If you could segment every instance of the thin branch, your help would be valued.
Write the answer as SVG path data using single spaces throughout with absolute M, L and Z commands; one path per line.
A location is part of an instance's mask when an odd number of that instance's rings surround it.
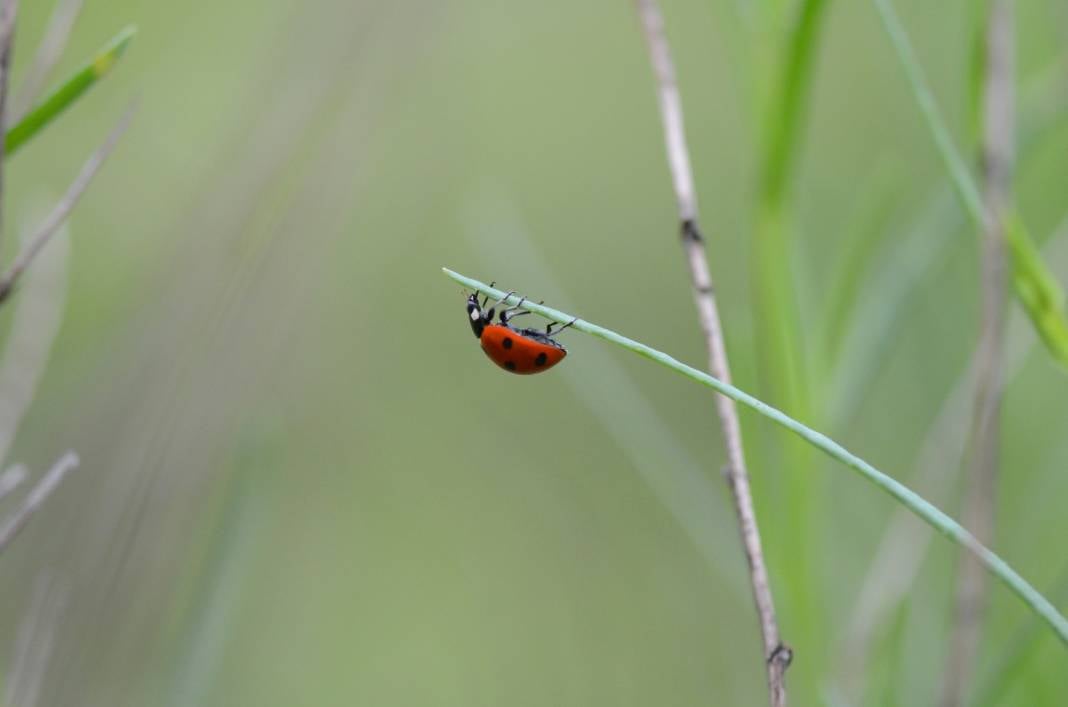
M 50 18 L 49 23 L 32 62 L 26 73 L 13 105 L 13 109 L 4 125 L 15 125 L 32 107 L 61 56 L 85 0 L 58 0 Z
M 985 207 L 989 215 L 982 230 L 982 318 L 976 370 L 976 391 L 968 456 L 970 468 L 964 519 L 979 541 L 989 545 L 993 539 L 1001 428 L 1000 424 L 1005 352 L 1006 236 L 1003 224 L 1011 199 L 1011 174 L 1013 170 L 1015 125 L 1013 13 L 1012 0 L 991 0 L 986 25 L 985 48 L 986 59 L 982 106 L 982 159 Z M 971 685 L 981 637 L 987 590 L 986 574 L 971 555 L 962 555 L 958 575 L 954 620 L 941 700 L 943 707 L 956 707 L 962 704 Z
M 655 0 L 637 0 L 638 13 L 649 51 L 658 89 L 658 101 L 663 122 L 668 162 L 682 223 L 696 221 L 697 215 L 696 195 L 684 129 L 682 107 L 674 67 L 665 34 L 662 15 Z
M 29 239 L 8 270 L 0 279 L 0 303 L 4 302 L 10 295 L 19 278 L 40 250 L 60 228 L 129 125 L 136 107 L 136 101 L 120 119 L 103 143 L 89 158 L 67 191 L 35 233 Z
M 708 368 L 712 375 L 727 384 L 731 379 L 721 324 L 699 225 L 695 189 L 685 135 L 681 102 L 662 16 L 656 0 L 637 0 L 638 12 L 656 79 L 668 161 L 677 202 L 682 244 L 689 269 L 695 302 L 708 353 Z M 760 623 L 771 706 L 780 707 L 786 704 L 784 675 L 793 654 L 781 641 L 745 462 L 739 419 L 734 401 L 724 396 L 716 396 L 716 405 L 728 458 L 725 475 L 732 494 L 744 551 L 748 562 L 753 598 Z
M 13 512 L 0 526 L 0 554 L 4 551 L 17 536 L 38 509 L 56 489 L 68 473 L 79 465 L 79 458 L 73 451 L 69 451 L 59 459 L 30 492 L 23 501 L 20 507 Z
M 7 121 L 7 110 L 11 55 L 13 46 L 18 4 L 17 0 L 0 0 L 0 235 L 2 235 L 3 199 L 4 175 L 3 166 L 5 154 L 5 141 Z
M 557 323 L 568 324 L 573 328 L 612 343 L 659 364 L 732 399 L 791 432 L 853 471 L 892 497 L 941 534 L 975 554 L 983 565 L 1052 629 L 1064 646 L 1068 650 L 1068 620 L 1040 593 L 999 556 L 980 543 L 956 521 L 911 489 L 826 436 L 791 417 L 785 413 L 733 385 L 683 363 L 663 352 L 613 331 L 556 309 L 523 298 L 524 307 L 532 312 Z M 508 305 L 517 305 L 522 297 L 496 288 L 443 267 L 445 275 L 460 284 Z

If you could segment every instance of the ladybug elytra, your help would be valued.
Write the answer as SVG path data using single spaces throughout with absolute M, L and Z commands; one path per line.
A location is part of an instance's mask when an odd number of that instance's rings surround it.
M 556 332 L 551 331 L 555 323 L 548 324 L 543 332 L 532 328 L 517 329 L 509 324 L 513 318 L 531 313 L 521 308 L 526 297 L 515 306 L 499 311 L 499 323 L 493 323 L 495 309 L 515 292 L 509 293 L 487 310 L 488 296 L 480 305 L 477 292 L 467 298 L 466 309 L 474 335 L 480 340 L 481 348 L 492 361 L 503 369 L 516 374 L 535 374 L 549 369 L 561 361 L 567 354 L 566 349 L 551 337 L 573 324 L 574 320 L 560 327 Z

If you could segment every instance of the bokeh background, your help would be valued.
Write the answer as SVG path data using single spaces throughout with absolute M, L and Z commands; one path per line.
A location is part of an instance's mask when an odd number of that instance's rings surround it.
M 96 0 L 86 3 L 57 76 L 66 75 L 128 21 L 141 31 L 113 74 L 6 167 L 4 229 L 14 234 L 62 190 L 134 94 L 142 99 L 134 125 L 41 266 L 64 318 L 9 458 L 39 471 L 70 447 L 83 463 L 4 558 L 0 578 L 0 665 L 17 664 L 20 626 L 41 659 L 37 705 L 743 705 L 766 701 L 758 632 L 721 469 L 724 456 L 709 392 L 650 363 L 577 333 L 564 335 L 572 356 L 550 374 L 509 377 L 485 361 L 464 320 L 463 292 L 439 272 L 442 265 L 519 290 L 697 364 L 705 359 L 680 252 L 650 68 L 632 3 L 444 0 L 149 2 Z M 968 368 L 978 324 L 977 238 L 959 210 L 872 4 L 840 1 L 827 10 L 791 198 L 796 225 L 791 259 L 813 402 L 807 421 L 958 513 L 960 441 L 968 422 Z M 783 633 L 798 655 L 789 679 L 796 704 L 932 704 L 936 698 L 950 620 L 956 549 L 921 529 L 905 545 L 926 550 L 906 588 L 858 649 L 850 641 L 866 576 L 896 508 L 890 499 L 817 454 L 793 460 L 776 429 L 742 413 Z M 709 252 L 737 384 L 759 391 L 749 264 L 764 96 L 791 14 L 740 0 L 663 0 L 679 76 Z M 996 549 L 1065 607 L 1068 379 L 1019 320 L 1013 325 Z M 1021 210 L 1063 283 L 1067 277 L 1068 8 L 1062 0 L 1018 3 Z M 1001 586 L 993 587 L 980 677 L 1001 680 L 996 704 L 1059 704 L 1067 687 L 1064 650 Z M 969 146 L 970 2 L 899 0 L 898 7 L 959 144 Z M 15 63 L 17 83 L 48 20 L 50 2 L 21 7 Z M 797 463 L 812 478 L 802 527 L 780 468 Z M 44 586 L 51 587 L 51 630 L 26 629 Z M 14 307 L 4 309 L 0 325 L 11 332 Z

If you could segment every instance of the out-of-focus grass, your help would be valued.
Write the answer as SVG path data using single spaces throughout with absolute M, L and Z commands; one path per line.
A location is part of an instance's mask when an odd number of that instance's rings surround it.
M 956 148 L 940 115 L 907 36 L 890 0 L 875 0 L 885 27 L 905 70 L 912 91 L 921 110 L 957 193 L 974 226 L 978 228 L 992 218 L 1003 218 L 1006 242 L 1010 257 L 1013 287 L 1017 297 L 1053 357 L 1063 365 L 1068 366 L 1068 317 L 1064 309 L 1064 291 L 1043 260 L 1020 214 L 1011 209 L 1004 217 L 987 213 L 974 179 Z M 973 94 L 975 81 L 974 77 L 971 83 Z
M 68 315 L 14 453 L 37 469 L 62 442 L 79 450 L 84 468 L 6 560 L 4 626 L 13 627 L 39 561 L 69 577 L 72 596 L 41 704 L 142 704 L 198 684 L 203 705 L 343 704 L 756 704 L 766 696 L 760 669 L 738 642 L 758 640 L 748 598 L 733 591 L 641 476 L 631 451 L 614 437 L 611 399 L 593 409 L 573 389 L 595 343 L 576 338 L 565 368 L 520 381 L 487 366 L 464 321 L 459 288 L 440 281 L 442 262 L 539 287 L 509 238 L 471 243 L 466 215 L 469 194 L 490 175 L 514 195 L 533 244 L 578 310 L 693 362 L 703 358 L 676 244 L 664 227 L 673 217 L 655 110 L 638 26 L 627 3 L 309 2 L 87 3 L 58 76 L 70 75 L 122 21 L 140 26 L 136 54 L 9 164 L 10 220 L 30 192 L 62 186 L 135 87 L 145 101 L 128 141 L 74 216 Z M 875 161 L 900 160 L 897 207 L 876 236 L 874 272 L 944 177 L 869 3 L 835 3 L 822 33 L 795 199 L 797 268 L 821 305 L 840 254 L 855 237 L 844 221 Z M 709 244 L 735 376 L 744 388 L 757 382 L 748 260 L 756 158 L 743 52 L 715 39 L 750 36 L 734 4 L 679 1 L 663 5 L 679 71 L 703 212 L 717 238 Z M 905 469 L 974 342 L 975 241 L 958 229 L 919 274 L 840 437 L 887 468 Z M 1041 586 L 1052 586 L 1057 570 L 1047 561 L 1068 528 L 1060 514 L 1022 532 L 1029 481 L 1056 489 L 1065 451 L 1056 445 L 1068 390 L 1049 360 L 1036 355 L 1008 394 L 1005 458 L 1005 553 Z M 850 605 L 891 508 L 857 483 L 826 488 L 827 532 L 813 546 L 817 561 L 803 567 L 829 609 Z M 941 649 L 951 554 L 936 542 L 912 589 L 899 638 L 881 640 L 875 661 L 902 665 L 901 702 L 929 703 Z M 955 136 L 965 134 L 967 38 L 960 30 L 964 2 L 899 5 Z M 712 486 L 722 457 L 708 396 L 605 349 Z M 1019 202 L 1036 234 L 1047 234 L 1063 208 L 1056 126 L 1021 175 Z M 1064 50 L 1054 2 L 1020 5 L 1021 80 L 1032 78 Z M 1044 643 L 1005 704 L 1030 705 L 1033 694 L 1058 686 L 1062 657 Z M 205 681 L 183 655 L 205 624 L 219 631 L 219 661 Z M 240 488 L 255 513 L 252 536 L 228 534 L 229 488 Z M 1019 604 L 998 600 L 991 611 L 991 647 L 1017 629 Z M 23 3 L 18 46 L 34 46 L 49 7 Z M 727 567 L 744 562 L 731 537 L 704 539 Z M 779 52 L 782 24 L 775 23 L 751 51 Z M 813 395 L 836 398 L 839 378 L 813 376 Z M 862 276 L 857 290 L 877 301 L 887 279 Z M 784 516 L 763 514 L 770 538 L 792 531 Z M 796 578 L 778 563 L 772 567 L 779 597 Z M 781 477 L 773 468 L 760 482 L 767 494 L 782 493 Z M 800 321 L 809 337 L 817 314 L 799 297 Z M 755 442 L 769 429 L 745 415 L 746 437 Z M 804 640 L 809 654 L 830 649 L 832 635 Z M 814 663 L 799 651 L 796 675 Z

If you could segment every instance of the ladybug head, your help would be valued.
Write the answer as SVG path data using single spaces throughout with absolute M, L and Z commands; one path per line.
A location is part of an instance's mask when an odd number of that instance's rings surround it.
M 490 321 L 492 317 L 492 312 L 488 320 L 478 300 L 478 293 L 473 293 L 468 297 L 466 307 L 470 324 L 476 338 L 481 338 L 483 329 Z

